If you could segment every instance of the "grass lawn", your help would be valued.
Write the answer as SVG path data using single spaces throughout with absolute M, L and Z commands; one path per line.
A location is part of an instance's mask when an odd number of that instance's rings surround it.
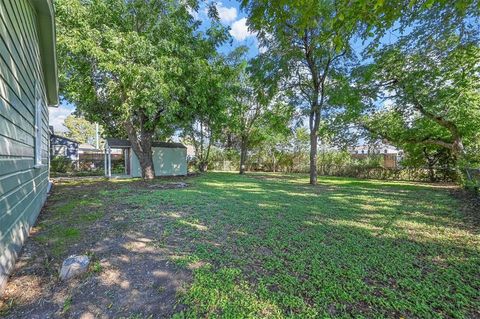
M 33 245 L 46 247 L 46 254 L 55 266 L 43 273 L 53 276 L 61 260 L 70 254 L 85 251 L 95 256 L 96 268 L 88 277 L 81 279 L 86 285 L 118 269 L 127 273 L 127 268 L 112 267 L 113 259 L 124 255 L 130 258 L 128 265 L 142 262 L 156 254 L 144 267 L 156 267 L 166 259 L 164 273 L 176 268 L 171 274 L 186 272 L 174 294 L 174 307 L 167 314 L 180 318 L 186 317 L 231 318 L 287 317 L 298 318 L 333 317 L 480 318 L 480 238 L 478 226 L 466 220 L 461 211 L 462 203 L 451 196 L 449 189 L 440 186 L 397 182 L 367 181 L 343 178 L 321 177 L 318 187 L 309 186 L 307 175 L 251 174 L 244 176 L 226 173 L 209 173 L 201 176 L 185 179 L 189 187 L 182 189 L 164 189 L 157 186 L 170 181 L 160 179 L 148 184 L 138 181 L 97 182 L 92 180 L 59 183 L 38 223 L 38 229 L 32 240 Z M 94 296 L 89 299 L 70 286 L 63 302 L 68 301 L 68 309 L 51 310 L 68 314 L 75 310 L 76 304 L 95 304 L 98 314 L 146 317 L 159 315 L 145 305 L 137 312 L 116 306 L 119 299 L 102 299 Z M 135 241 L 121 243 L 122 251 L 97 249 L 105 239 L 124 238 L 129 234 L 135 235 Z M 19 302 L 8 309 L 10 316 L 34 303 L 30 299 L 23 304 Z M 105 291 L 131 295 L 131 287 L 118 290 L 112 280 Z M 146 289 L 155 289 L 160 296 L 166 288 L 145 285 Z

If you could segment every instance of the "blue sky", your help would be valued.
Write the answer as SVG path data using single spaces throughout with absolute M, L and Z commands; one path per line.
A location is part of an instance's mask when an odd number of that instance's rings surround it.
M 248 31 L 246 24 L 246 17 L 245 13 L 241 11 L 238 1 L 228 0 L 223 0 L 221 1 L 216 1 L 220 19 L 223 24 L 230 27 L 230 33 L 232 37 L 232 43 L 225 44 L 220 49 L 220 51 L 226 53 L 241 45 L 247 45 L 250 49 L 249 56 L 252 57 L 258 54 L 258 43 L 254 34 Z M 55 108 L 53 107 L 49 109 L 50 117 L 50 125 L 54 126 L 55 131 L 65 131 L 65 127 L 63 125 L 65 118 L 75 110 L 75 106 L 64 102 L 62 102 L 59 106 Z M 197 19 L 201 21 L 206 21 L 207 17 L 205 7 L 204 5 L 198 12 L 194 14 Z
M 247 22 L 246 15 L 240 8 L 240 3 L 236 0 L 216 0 L 217 8 L 221 22 L 230 28 L 230 33 L 232 37 L 232 41 L 223 45 L 220 49 L 221 52 L 226 53 L 241 45 L 249 47 L 248 57 L 250 58 L 255 56 L 259 53 L 258 42 L 255 35 L 248 30 L 246 23 Z M 66 117 L 72 113 L 75 109 L 74 105 L 63 102 L 56 108 L 50 108 L 50 125 L 53 125 L 56 131 L 65 131 L 63 124 Z M 202 2 L 202 7 L 196 12 L 192 13 L 196 19 L 202 21 L 201 31 L 208 27 L 208 19 L 207 15 L 206 4 Z M 398 24 L 387 32 L 381 40 L 382 45 L 388 44 L 394 42 L 399 38 Z M 358 55 L 370 41 L 364 42 L 358 39 L 354 39 L 351 44 Z M 368 59 L 363 62 L 369 62 Z

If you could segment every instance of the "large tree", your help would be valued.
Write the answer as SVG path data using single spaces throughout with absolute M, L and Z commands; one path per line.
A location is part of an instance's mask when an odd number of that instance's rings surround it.
M 383 36 L 388 32 L 397 31 L 404 32 L 414 26 L 419 31 L 416 36 L 419 43 L 430 37 L 440 37 L 447 36 L 453 31 L 461 30 L 464 34 L 475 32 L 476 27 L 472 22 L 480 16 L 480 0 L 474 0 L 359 0 L 355 1 L 347 0 L 335 0 L 339 14 L 334 17 L 332 22 L 337 29 L 341 29 L 345 32 L 359 28 L 361 38 L 374 40 L 375 44 L 380 44 Z
M 305 110 L 308 120 L 310 132 L 310 184 L 317 184 L 317 153 L 318 135 L 323 109 L 326 107 L 335 82 L 334 78 L 341 69 L 342 62 L 350 53 L 349 43 L 352 31 L 334 27 L 335 19 L 339 14 L 334 2 L 313 0 L 300 2 L 290 1 L 256 0 L 252 1 L 244 0 L 243 5 L 249 13 L 248 24 L 251 29 L 257 32 L 260 44 L 266 51 L 257 58 L 257 63 L 265 76 L 265 82 L 271 84 L 273 88 L 278 88 L 292 93 L 292 101 L 299 107 Z
M 370 132 L 369 137 L 386 139 L 409 152 L 430 164 L 434 162 L 432 154 L 448 155 L 454 159 L 469 158 L 479 139 L 478 131 L 478 57 L 480 4 L 477 0 L 441 1 L 423 0 L 367 0 L 355 1 L 341 0 L 336 2 L 342 14 L 336 16 L 334 23 L 338 28 L 351 30 L 358 26 L 360 31 L 358 35 L 369 43 L 363 55 L 362 65 L 353 70 L 352 90 L 347 89 L 337 102 L 343 101 L 345 113 L 337 119 L 348 122 L 353 113 L 354 121 Z M 342 129 L 342 134 L 350 135 L 358 133 L 358 130 Z M 355 96 L 354 91 L 362 93 L 359 99 Z M 383 37 L 389 31 L 390 37 Z
M 185 61 L 188 65 L 189 73 L 197 75 L 193 77 L 184 76 L 184 85 L 188 94 L 181 99 L 183 109 L 178 114 L 181 130 L 181 136 L 194 146 L 198 168 L 202 172 L 207 170 L 212 145 L 217 141 L 227 121 L 227 111 L 231 101 L 227 83 L 231 82 L 234 75 L 234 71 L 227 62 L 225 57 L 217 51 L 217 45 L 229 39 L 228 29 L 222 26 L 215 17 L 217 12 L 211 12 L 214 18 L 208 33 L 208 40 L 199 43 L 196 47 L 198 59 Z
M 408 145 L 415 144 L 426 147 L 433 146 L 437 149 L 445 149 L 456 159 L 465 158 L 468 147 L 478 144 L 480 136 L 480 47 L 477 42 L 464 42 L 457 34 L 452 34 L 450 38 L 431 39 L 428 45 L 414 48 L 402 40 L 375 53 L 373 63 L 357 68 L 358 76 L 355 87 L 363 91 L 360 124 L 374 135 L 385 139 L 404 148 L 415 148 Z
M 75 104 L 79 112 L 89 120 L 101 123 L 108 133 L 127 136 L 140 163 L 143 177 L 149 180 L 155 176 L 152 158 L 152 137 L 157 129 L 171 125 L 171 115 L 179 109 L 179 98 L 185 91 L 181 81 L 184 71 L 182 61 L 192 59 L 190 45 L 199 40 L 194 33 L 197 24 L 189 13 L 184 1 L 166 0 L 113 0 L 105 1 L 57 0 L 56 5 L 57 29 L 61 92 L 66 99 Z
M 228 86 L 232 96 L 232 100 L 228 110 L 229 119 L 228 132 L 232 134 L 237 142 L 240 150 L 240 164 L 239 173 L 244 174 L 246 170 L 247 157 L 249 149 L 256 147 L 265 142 L 274 135 L 283 133 L 288 130 L 288 125 L 293 114 L 291 107 L 284 102 L 281 94 L 273 94 L 265 84 L 262 77 L 257 75 L 260 73 L 255 71 L 256 66 L 251 66 L 245 57 L 246 50 L 238 50 L 230 55 L 231 65 L 236 72 L 236 76 Z

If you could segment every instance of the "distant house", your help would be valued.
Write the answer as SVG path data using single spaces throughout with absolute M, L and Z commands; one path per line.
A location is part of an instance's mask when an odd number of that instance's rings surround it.
M 120 175 L 132 177 L 141 177 L 141 167 L 138 159 L 133 150 L 129 141 L 120 139 L 111 138 L 107 138 L 105 142 L 105 176 L 110 177 L 113 175 Z M 182 143 L 153 142 L 152 146 L 154 167 L 156 176 L 178 176 L 187 175 L 187 149 Z
M 79 157 L 79 142 L 69 138 L 64 137 L 59 135 L 51 134 L 50 137 L 50 147 L 51 151 L 50 152 L 51 158 L 56 158 L 61 157 L 69 159 L 72 161 L 78 161 Z
M 186 144 L 187 152 L 187 159 L 190 160 L 195 159 L 196 157 L 196 151 L 194 146 L 189 144 L 187 146 Z
M 83 143 L 78 145 L 79 163 L 79 169 L 84 171 L 87 170 L 93 170 L 102 169 L 104 166 L 104 159 L 105 161 L 104 151 L 100 149 L 96 149 L 93 145 L 87 143 Z
M 78 145 L 78 153 L 81 154 L 96 152 L 100 151 L 102 150 L 97 150 L 93 145 L 86 143 L 82 143 Z
M 383 163 L 383 167 L 388 168 L 397 168 L 399 165 L 399 163 L 403 157 L 403 151 L 398 149 L 391 145 L 384 143 L 376 143 L 378 144 L 366 145 L 362 145 L 354 147 L 350 149 L 350 154 L 355 158 L 361 159 L 366 158 L 373 155 L 382 156 L 384 160 Z
M 23 0 L 7 1 L 1 0 L 0 5 L 0 293 L 4 287 L 9 274 L 13 267 L 17 256 L 46 199 L 49 182 L 49 148 L 48 107 L 58 104 L 58 89 L 55 47 L 54 9 L 51 0 Z

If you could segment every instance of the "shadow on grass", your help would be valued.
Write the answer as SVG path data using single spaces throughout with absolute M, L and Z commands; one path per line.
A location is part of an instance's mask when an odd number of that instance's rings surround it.
M 249 176 L 221 173 L 211 173 L 187 181 L 191 186 L 181 190 L 155 190 L 134 182 L 66 185 L 61 194 L 74 197 L 87 195 L 89 202 L 76 207 L 72 213 L 90 214 L 89 203 L 101 202 L 102 218 L 85 222 L 78 245 L 66 246 L 60 257 L 86 250 L 94 256 L 102 270 L 68 285 L 55 282 L 49 289 L 45 283 L 53 278 L 55 271 L 46 272 L 37 296 L 12 309 L 11 318 L 23 314 L 65 313 L 72 316 L 89 313 L 102 317 L 142 315 L 169 316 L 179 311 L 185 317 L 316 317 L 320 316 L 411 317 L 476 317 L 480 308 L 478 297 L 480 256 L 478 230 L 466 224 L 458 213 L 457 204 L 444 190 L 429 186 L 323 177 L 319 186 L 313 187 L 306 184 L 307 178 L 301 175 L 255 174 Z M 18 270 L 13 280 L 27 270 L 31 260 Z M 54 257 L 47 247 L 47 256 L 58 262 L 62 259 Z M 58 198 L 53 197 L 49 203 L 55 208 Z M 51 302 L 41 307 L 42 298 Z M 67 220 L 65 227 L 73 227 Z M 59 220 L 52 218 L 50 225 Z

